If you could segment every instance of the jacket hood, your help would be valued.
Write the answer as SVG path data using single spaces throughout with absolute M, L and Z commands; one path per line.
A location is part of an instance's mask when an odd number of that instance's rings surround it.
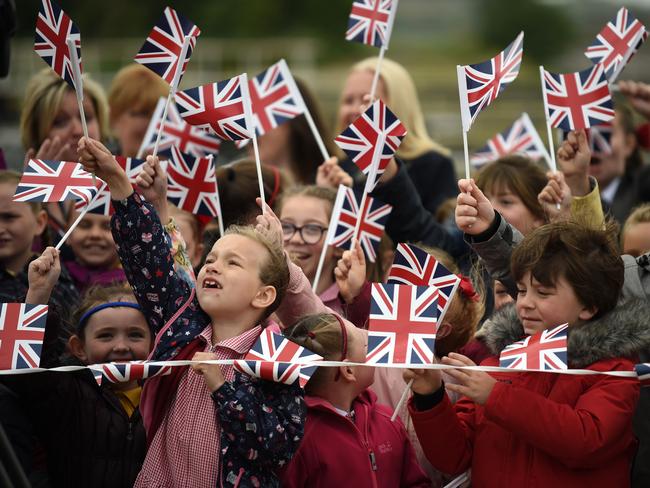
M 642 299 L 630 299 L 621 303 L 613 310 L 600 318 L 569 328 L 567 352 L 570 364 L 573 368 L 583 368 L 602 360 L 616 358 L 627 358 L 635 361 L 641 352 L 650 348 L 650 302 Z M 493 314 L 476 334 L 476 338 L 484 343 L 497 357 L 505 347 L 525 337 L 523 327 L 516 313 L 514 304 L 509 304 Z

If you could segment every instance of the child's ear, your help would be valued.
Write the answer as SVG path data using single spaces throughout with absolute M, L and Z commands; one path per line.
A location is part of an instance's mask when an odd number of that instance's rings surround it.
M 72 335 L 68 341 L 68 347 L 71 353 L 81 361 L 86 364 L 88 357 L 85 351 L 83 341 L 76 335 Z
M 46 211 L 42 209 L 36 215 L 36 223 L 37 221 L 36 233 L 37 235 L 41 235 L 45 230 L 48 220 L 47 212 Z
M 448 336 L 451 333 L 452 329 L 452 325 L 448 322 L 442 322 L 438 327 L 436 331 L 436 339 L 441 339 Z
M 354 367 L 350 366 L 340 366 L 339 369 L 340 374 L 340 378 L 344 379 L 347 382 L 355 382 L 356 380 L 355 370 Z
M 598 307 L 594 306 L 593 307 L 587 308 L 586 307 L 581 310 L 578 316 L 579 319 L 583 321 L 587 321 L 591 319 L 598 311 Z
M 260 287 L 251 304 L 254 308 L 265 309 L 272 305 L 275 300 L 277 293 L 275 287 L 268 285 L 264 285 Z

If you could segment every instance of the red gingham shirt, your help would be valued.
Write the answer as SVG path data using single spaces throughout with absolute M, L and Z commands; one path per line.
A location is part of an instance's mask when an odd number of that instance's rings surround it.
M 179 488 L 215 488 L 219 472 L 220 430 L 215 404 L 202 376 L 189 369 L 182 377 L 175 396 L 152 442 L 134 487 Z M 242 359 L 261 334 L 261 327 L 257 326 L 239 335 L 212 345 L 212 326 L 208 325 L 199 336 L 206 344 L 204 351 L 214 353 L 217 359 Z M 234 377 L 233 366 L 220 366 L 226 381 L 232 381 Z

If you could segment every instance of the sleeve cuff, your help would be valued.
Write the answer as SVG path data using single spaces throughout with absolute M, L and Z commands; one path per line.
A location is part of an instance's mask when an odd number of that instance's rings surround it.
M 499 213 L 495 209 L 495 217 L 493 221 L 489 227 L 484 231 L 476 235 L 469 235 L 465 234 L 466 240 L 471 243 L 479 243 L 487 241 L 495 235 L 498 230 L 501 223 L 502 218 Z
M 431 394 L 427 395 L 421 395 L 417 393 L 414 393 L 413 398 L 413 403 L 417 411 L 421 411 L 430 410 L 437 406 L 444 399 L 445 393 L 445 385 L 442 381 L 441 387 L 437 390 Z

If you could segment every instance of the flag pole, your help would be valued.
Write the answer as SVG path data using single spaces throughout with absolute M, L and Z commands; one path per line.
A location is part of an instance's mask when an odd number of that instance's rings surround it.
M 618 91 L 618 86 L 614 84 L 616 80 L 632 56 L 636 52 L 636 48 L 641 40 L 646 30 L 641 30 L 634 39 L 632 43 L 632 47 L 628 49 L 628 51 L 614 73 L 612 75 L 611 79 L 609 80 L 610 90 L 614 91 Z M 615 86 L 616 90 L 611 89 Z
M 470 179 L 470 167 L 467 134 L 471 125 L 471 119 L 469 113 L 469 109 L 467 101 L 467 91 L 465 74 L 463 66 L 456 65 L 459 94 L 459 98 L 461 117 L 461 127 L 463 135 L 464 158 L 465 166 L 465 178 Z
M 370 186 L 373 185 L 376 179 L 378 167 L 380 159 L 379 155 L 377 153 L 379 148 L 383 148 L 384 142 L 382 137 L 380 136 L 377 144 L 375 144 L 375 150 L 373 156 L 373 161 L 371 164 L 370 170 L 367 177 L 359 207 L 359 213 L 358 215 L 352 242 L 357 241 L 361 223 L 362 222 L 368 194 L 371 190 Z
M 465 177 L 466 179 L 470 179 L 470 169 L 469 154 L 468 145 L 467 132 L 463 129 L 462 128 L 463 139 L 464 155 L 465 173 Z
M 315 294 L 317 289 L 323 269 L 325 257 L 336 228 L 336 223 L 340 217 L 340 213 L 346 189 L 343 185 L 339 185 L 337 192 L 337 194 L 331 215 L 324 245 L 321 251 L 321 253 L 312 285 L 312 290 Z
M 330 158 L 330 156 L 325 146 L 321 136 L 315 124 L 308 108 L 304 104 L 305 108 L 304 115 L 319 148 L 324 161 Z
M 251 132 L 251 138 L 253 141 L 253 145 L 258 181 L 259 191 L 262 202 L 262 215 L 265 215 L 266 200 L 265 198 L 263 176 L 255 126 L 253 122 L 252 111 L 252 106 L 249 91 L 247 72 L 241 75 L 240 87 L 242 95 L 246 129 Z
M 102 184 L 99 189 L 95 195 L 82 210 L 77 218 L 71 225 L 66 232 L 61 238 L 57 244 L 56 243 L 55 249 L 60 250 L 63 244 L 75 229 L 91 207 L 91 206 L 107 186 L 106 182 L 102 182 Z
M 395 421 L 398 415 L 398 413 L 406 399 L 409 391 L 412 386 L 414 379 L 411 379 L 407 384 L 397 404 L 391 417 L 391 421 Z
M 549 117 L 548 107 L 548 103 L 546 93 L 544 79 L 544 70 L 543 66 L 540 66 L 540 76 L 543 98 L 545 115 L 545 119 L 547 128 L 547 132 L 549 143 L 549 155 L 551 159 L 551 169 L 553 173 L 557 173 L 557 169 L 551 125 Z
M 374 101 L 376 90 L 378 83 L 381 67 L 382 62 L 385 54 L 386 48 L 382 45 L 379 53 L 371 87 L 370 96 L 370 104 Z
M 80 117 L 84 135 L 84 137 L 88 138 L 88 129 L 83 104 L 83 84 L 77 51 L 74 40 L 70 38 L 66 38 L 66 43 L 68 47 L 73 72 L 73 76 L 75 80 L 75 91 L 80 113 Z M 92 178 L 95 178 L 94 173 Z
M 223 217 L 220 200 L 219 189 L 219 185 L 215 170 L 215 179 L 216 187 L 215 192 L 217 209 L 218 213 L 218 223 L 219 227 L 220 237 L 223 237 L 225 232 L 224 229 Z M 214 155 L 209 155 L 208 158 L 212 161 Z
M 166 103 L 163 110 L 162 121 L 166 120 L 169 106 L 176 92 L 187 54 L 191 37 L 189 36 L 184 36 L 184 40 L 182 46 L 181 51 L 172 81 Z M 163 129 L 163 122 L 158 131 L 152 155 L 156 156 L 158 152 L 158 149 Z
M 449 483 L 442 488 L 457 488 L 461 486 L 465 483 L 470 480 L 469 470 L 454 479 Z

